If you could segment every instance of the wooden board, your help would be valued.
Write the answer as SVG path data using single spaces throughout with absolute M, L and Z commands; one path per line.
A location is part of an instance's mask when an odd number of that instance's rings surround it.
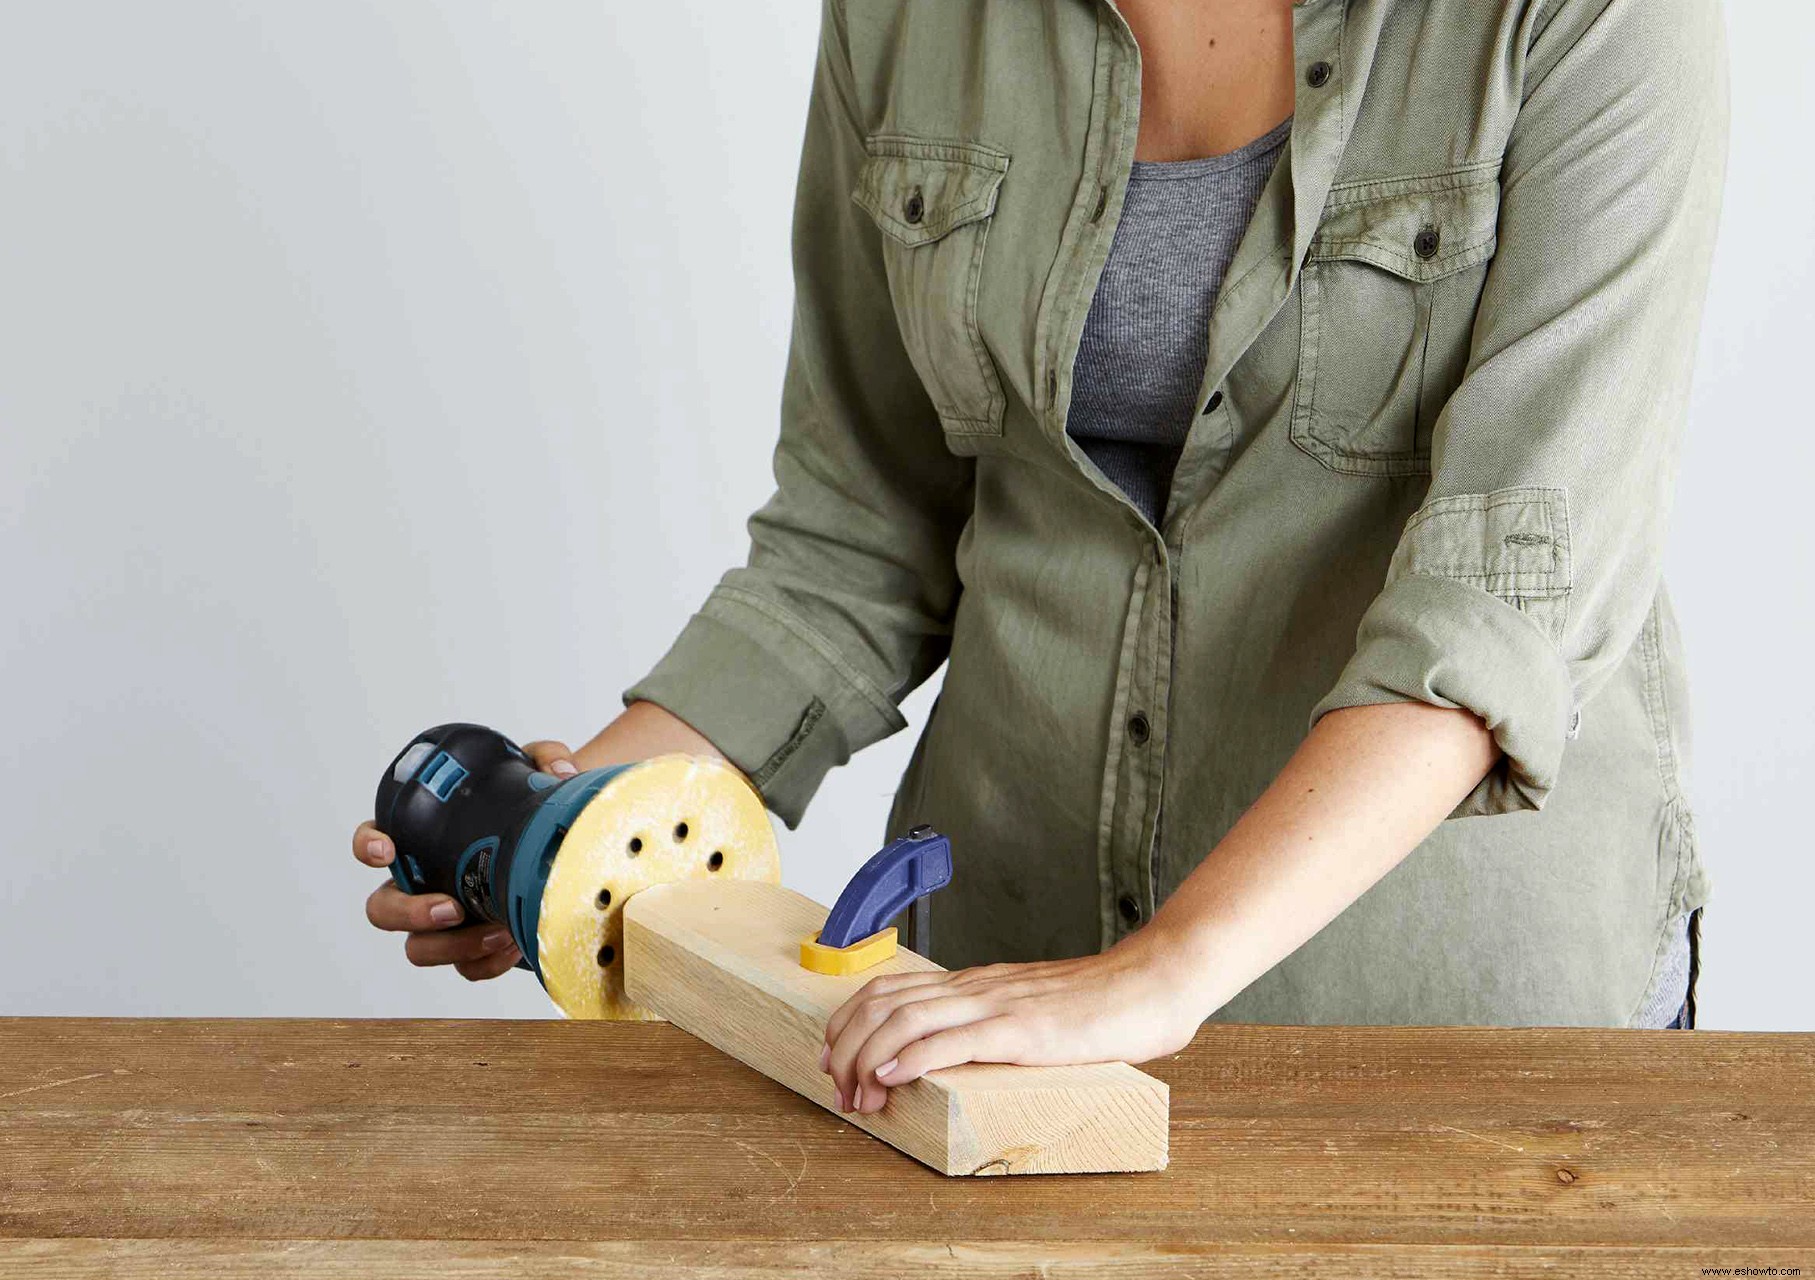
M 834 1084 L 816 1065 L 827 1020 L 866 980 L 891 973 L 938 971 L 941 967 L 907 949 L 858 975 L 834 976 L 810 972 L 799 965 L 799 945 L 822 925 L 828 909 L 791 890 L 771 883 L 680 882 L 644 889 L 624 906 L 625 973 L 629 998 L 830 1111 Z M 894 1090 L 880 1113 L 838 1115 L 937 1170 L 953 1175 L 1153 1171 L 1167 1162 L 1169 1105 L 1166 1085 L 1124 1063 L 1059 1067 L 972 1064 L 940 1070 Z
M 664 1280 L 775 1280 L 804 1274 L 879 1277 L 1431 1276 L 1696 1277 L 1703 1267 L 1798 1267 L 1815 1276 L 1815 1035 L 1612 1030 L 1206 1026 L 1185 1052 L 1145 1066 L 1172 1090 L 1171 1164 L 1154 1176 L 956 1179 L 937 1174 L 669 1024 L 601 1022 L 0 1019 L 0 1275 L 15 1280 L 91 1277 L 660 1277 Z

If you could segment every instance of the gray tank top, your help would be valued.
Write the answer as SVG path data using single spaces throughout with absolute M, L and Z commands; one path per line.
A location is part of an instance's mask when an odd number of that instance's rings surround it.
M 1074 368 L 1067 432 L 1104 475 L 1119 487 L 1156 527 L 1160 524 L 1174 468 L 1194 419 L 1207 350 L 1209 317 L 1227 269 L 1291 128 L 1291 117 L 1232 153 L 1176 162 L 1134 162 L 1120 220 L 1086 321 Z M 1666 942 L 1631 1022 L 1638 1027 L 1669 1025 L 1686 997 L 1690 961 L 1687 915 L 1666 923 Z
M 1120 220 L 1086 321 L 1074 368 L 1067 431 L 1090 460 L 1158 526 L 1173 472 L 1194 417 L 1206 356 L 1209 317 L 1225 273 L 1290 130 L 1291 117 L 1232 153 L 1181 161 L 1133 163 Z

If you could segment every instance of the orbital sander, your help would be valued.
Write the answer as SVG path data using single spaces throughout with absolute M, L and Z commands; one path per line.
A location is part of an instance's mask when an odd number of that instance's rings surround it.
M 537 769 L 523 749 L 492 728 L 453 722 L 421 732 L 394 758 L 378 784 L 374 820 L 396 846 L 391 876 L 404 893 L 444 893 L 460 901 L 469 920 L 503 923 L 557 1008 L 571 1018 L 650 1019 L 661 1017 L 626 997 L 622 908 L 633 895 L 651 886 L 685 879 L 780 882 L 780 862 L 774 831 L 760 795 L 739 770 L 716 758 L 675 753 L 560 778 Z M 824 974 L 850 974 L 879 963 L 896 950 L 896 932 L 886 921 L 951 880 L 950 841 L 924 826 L 878 850 L 853 877 L 816 934 L 800 939 L 800 966 Z

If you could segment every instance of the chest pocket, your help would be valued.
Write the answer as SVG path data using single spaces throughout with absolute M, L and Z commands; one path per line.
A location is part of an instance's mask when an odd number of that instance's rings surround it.
M 1290 434 L 1297 446 L 1331 470 L 1358 475 L 1393 476 L 1429 474 L 1431 426 L 1466 369 L 1470 336 L 1489 261 L 1496 249 L 1499 186 L 1497 161 L 1432 176 L 1369 182 L 1333 188 L 1300 276 L 1301 324 L 1299 370 Z
M 991 218 L 1008 161 L 1007 154 L 981 144 L 878 135 L 866 141 L 868 155 L 851 198 L 869 214 L 882 232 L 885 266 L 904 345 L 949 435 L 1001 435 L 1005 402 L 1000 376 L 984 346 L 978 319 L 978 291 Z

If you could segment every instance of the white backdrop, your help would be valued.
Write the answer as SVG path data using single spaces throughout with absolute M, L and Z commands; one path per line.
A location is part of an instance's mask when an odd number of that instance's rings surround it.
M 0 903 L 0 1013 L 548 1016 L 551 1007 L 525 974 L 478 986 L 408 965 L 360 911 L 377 874 L 354 864 L 346 844 L 385 760 L 415 730 L 448 717 L 479 719 L 521 736 L 589 737 L 745 544 L 744 518 L 766 497 L 789 309 L 788 221 L 818 6 L 352 3 L 252 7 L 218 0 L 20 6 L 0 43 L 0 589 L 0 807 L 6 847 Z M 1704 1026 L 1815 1028 L 1805 937 L 1815 878 L 1800 807 L 1815 760 L 1815 689 L 1806 674 L 1814 605 L 1804 479 L 1815 465 L 1807 401 L 1791 394 L 1811 350 L 1808 121 L 1815 22 L 1803 8 L 1730 7 L 1735 94 L 1730 179 L 1669 565 L 1691 657 L 1697 734 L 1693 794 L 1716 888 L 1704 927 Z M 931 699 L 930 686 L 908 703 L 912 727 L 833 775 L 783 853 L 789 883 L 826 901 L 879 838 L 889 798 Z

